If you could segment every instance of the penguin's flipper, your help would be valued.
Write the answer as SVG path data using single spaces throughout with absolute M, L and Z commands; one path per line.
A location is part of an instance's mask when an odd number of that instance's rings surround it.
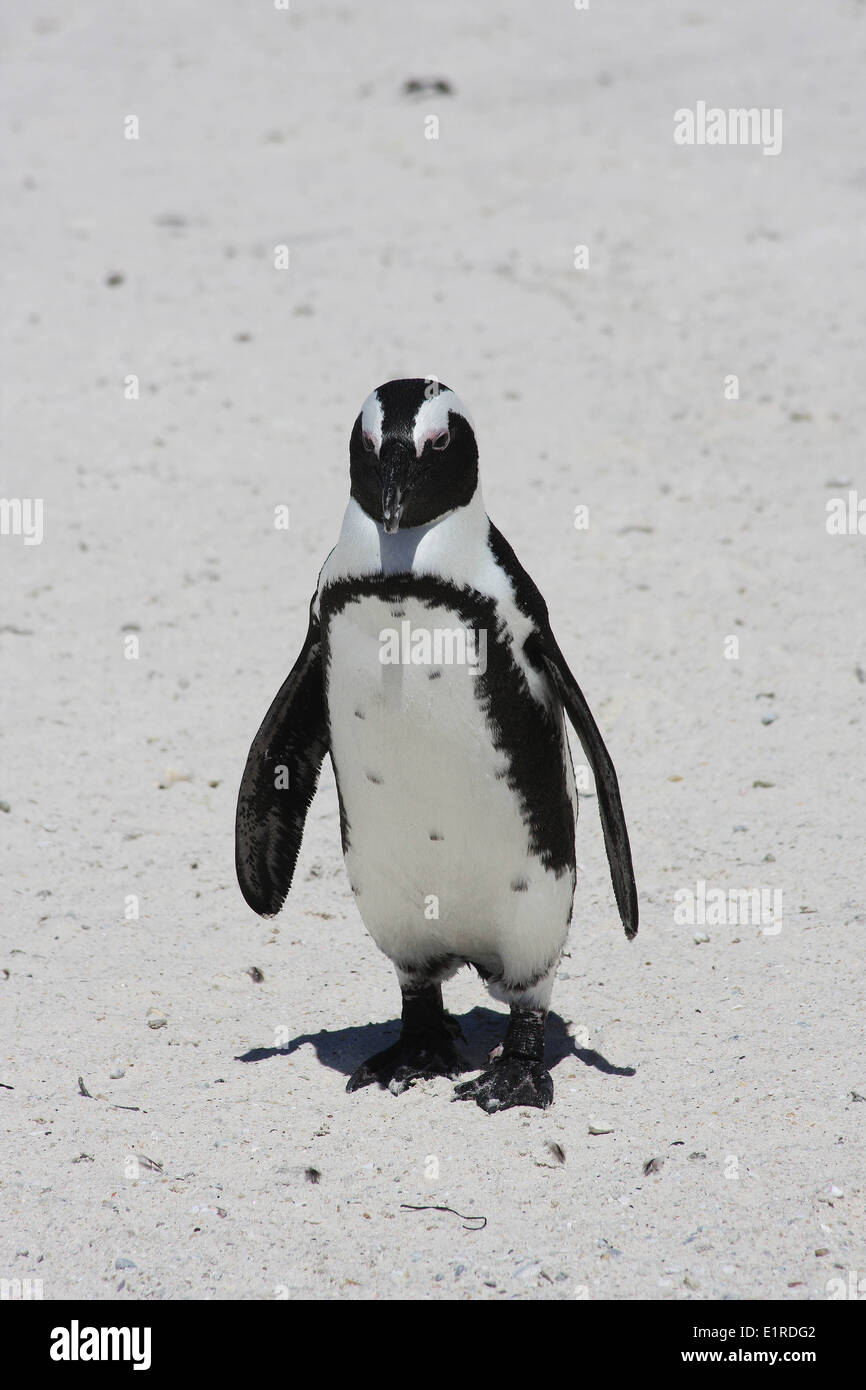
M 549 629 L 543 634 L 537 634 L 529 642 L 536 650 L 529 655 L 535 665 L 541 662 L 555 688 L 578 737 L 592 769 L 597 791 L 600 815 L 614 892 L 626 936 L 631 940 L 637 935 L 639 914 L 637 894 L 628 835 L 616 772 L 610 755 L 584 696 L 568 666 L 556 641 Z
M 264 917 L 278 913 L 291 886 L 308 809 L 316 789 L 321 765 L 329 743 L 325 708 L 320 626 L 310 607 L 310 622 L 305 642 L 293 668 L 270 707 L 251 745 L 240 787 L 236 817 L 236 871 L 242 894 L 251 908 Z

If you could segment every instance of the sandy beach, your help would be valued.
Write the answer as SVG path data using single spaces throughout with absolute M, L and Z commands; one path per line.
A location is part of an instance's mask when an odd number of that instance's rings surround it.
M 21 7 L 4 21 L 2 534 L 0 538 L 0 832 L 3 848 L 0 979 L 0 1280 L 36 1281 L 44 1299 L 823 1300 L 848 1296 L 866 1276 L 864 770 L 866 510 L 863 427 L 866 158 L 863 141 L 864 7 L 788 0 L 534 6 L 291 3 L 78 3 Z M 428 375 L 452 385 L 474 414 L 486 507 L 546 596 L 554 632 L 598 719 L 618 769 L 641 899 L 641 933 L 628 944 L 616 913 L 594 795 L 581 797 L 574 923 L 554 994 L 548 1056 L 556 1092 L 553 1108 L 485 1115 L 441 1078 L 406 1092 L 344 1090 L 357 1063 L 396 1037 L 400 998 L 391 966 L 364 931 L 342 864 L 335 782 L 328 764 L 309 816 L 294 887 L 280 917 L 264 922 L 247 909 L 234 878 L 232 822 L 249 741 L 302 644 L 319 567 L 336 540 L 348 491 L 348 433 L 367 392 L 390 377 Z M 501 1036 L 505 1014 L 467 969 L 445 989 L 477 1068 Z M 764 110 L 766 141 L 678 143 L 675 112 Z

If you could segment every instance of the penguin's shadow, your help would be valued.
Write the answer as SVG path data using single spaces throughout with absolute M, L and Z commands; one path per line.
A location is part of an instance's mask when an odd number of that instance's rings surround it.
M 399 1019 L 386 1023 L 374 1023 L 340 1029 L 301 1034 L 281 1047 L 254 1047 L 234 1059 L 244 1063 L 253 1063 L 290 1055 L 306 1044 L 312 1045 L 320 1063 L 347 1076 L 351 1075 L 362 1062 L 396 1042 L 400 1029 Z M 479 1070 L 486 1066 L 492 1049 L 504 1039 L 508 1016 L 479 1005 L 458 1019 L 465 1039 L 457 1043 L 467 1062 L 467 1071 Z M 554 1011 L 548 1017 L 545 1060 L 551 1070 L 568 1057 L 573 1057 L 607 1075 L 629 1077 L 637 1074 L 632 1066 L 617 1066 L 592 1049 L 580 1047 L 568 1032 L 564 1020 Z

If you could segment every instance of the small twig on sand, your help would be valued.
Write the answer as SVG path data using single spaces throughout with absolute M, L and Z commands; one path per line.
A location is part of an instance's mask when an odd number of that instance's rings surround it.
M 480 1226 L 464 1226 L 465 1229 L 477 1231 L 483 1230 L 487 1223 L 487 1218 L 483 1216 L 466 1216 L 447 1206 L 427 1205 L 418 1206 L 402 1203 L 400 1208 L 415 1211 L 435 1211 L 444 1212 L 456 1215 L 464 1222 L 482 1222 Z

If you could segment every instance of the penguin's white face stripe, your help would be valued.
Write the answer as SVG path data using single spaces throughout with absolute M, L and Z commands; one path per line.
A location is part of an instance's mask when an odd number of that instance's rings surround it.
M 383 407 L 376 390 L 368 396 L 363 405 L 361 415 L 361 423 L 362 433 L 372 440 L 375 452 L 378 457 L 382 441 Z
M 468 411 L 452 390 L 441 390 L 435 395 L 431 396 L 422 403 L 415 417 L 413 428 L 413 437 L 416 453 L 419 458 L 428 440 L 434 440 L 448 430 L 450 411 L 463 416 L 472 427 L 472 421 Z
M 472 428 L 473 423 L 469 412 L 454 392 L 448 389 L 440 389 L 437 394 L 425 399 L 418 409 L 413 424 L 413 440 L 417 457 L 420 457 L 428 441 L 435 441 L 448 432 L 449 425 L 449 412 L 461 415 Z M 361 413 L 361 424 L 362 434 L 372 441 L 373 450 L 378 457 L 383 438 L 384 410 L 377 391 L 373 391 L 364 402 Z

